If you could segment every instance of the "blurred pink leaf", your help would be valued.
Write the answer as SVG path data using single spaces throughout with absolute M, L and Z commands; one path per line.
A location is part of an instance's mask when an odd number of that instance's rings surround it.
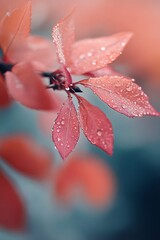
M 41 64 L 40 69 L 38 67 L 36 68 L 40 71 L 43 71 L 47 69 L 53 69 L 53 65 L 56 61 L 56 56 L 54 48 L 53 43 L 48 40 L 38 36 L 30 36 L 28 37 L 22 41 L 22 40 L 17 41 L 17 42 L 14 47 L 10 52 L 8 57 L 11 62 L 14 63 L 20 62 L 22 61 L 31 62 L 31 60 L 33 64 Z
M 41 109 L 44 110 L 48 110 L 55 109 L 56 107 L 52 97 L 51 96 L 49 92 L 45 87 L 40 76 L 35 71 L 32 64 L 28 63 L 22 63 L 15 65 L 12 70 L 12 72 L 8 72 L 5 74 L 7 87 L 10 94 L 13 98 L 21 103 L 26 106 L 32 108 L 39 110 Z
M 87 80 L 83 80 L 79 82 L 81 84 L 91 89 L 95 94 L 99 96 L 100 99 L 106 103 L 112 108 L 117 111 L 129 117 L 139 117 L 147 115 L 159 116 L 159 114 L 149 103 L 147 95 L 142 91 L 141 87 L 140 87 L 130 79 L 122 76 L 102 76 L 104 77 L 95 78 L 91 78 Z
M 40 146 L 34 141 L 31 138 L 18 135 L 19 136 L 12 136 L 8 138 L 1 140 L 0 147 L 0 157 L 13 168 L 30 177 L 32 177 L 37 179 L 41 179 L 47 176 L 51 166 L 51 157 L 48 151 Z
M 66 101 L 59 113 L 54 125 L 54 128 L 52 134 L 52 138 L 54 142 L 56 147 L 60 154 L 63 159 L 67 158 L 68 155 L 72 152 L 76 145 L 78 141 L 80 132 L 79 129 L 79 124 L 77 116 L 77 113 L 72 101 L 72 99 L 70 96 Z
M 27 37 L 30 31 L 31 17 L 31 1 L 27 1 L 27 2 L 24 6 L 17 9 L 16 9 L 10 13 L 11 12 L 7 12 L 5 17 L 3 19 L 0 24 L 0 46 L 2 47 L 4 55 L 5 54 L 6 55 L 13 46 L 17 39 Z
M 104 67 L 108 64 L 113 62 L 122 52 L 132 35 L 131 33 L 125 32 L 123 33 L 119 33 L 111 36 L 92 39 L 86 39 L 75 42 L 72 46 L 72 52 L 70 57 L 71 63 L 68 67 L 72 70 L 70 71 L 77 74 L 82 74 L 90 72 Z
M 109 204 L 113 198 L 115 191 L 116 186 L 115 185 L 115 179 L 113 174 L 111 170 L 98 158 L 96 156 L 88 155 L 82 153 L 78 153 L 71 158 L 61 167 L 57 171 L 53 179 L 54 180 L 55 190 L 56 195 L 60 201 L 69 204 L 73 203 L 76 198 L 84 200 L 88 200 L 89 204 L 97 207 Z
M 5 228 L 11 230 L 21 230 L 24 228 L 25 220 L 25 212 L 24 208 L 23 203 L 18 194 L 14 188 L 12 184 L 0 169 L 0 228 Z
M 88 102 L 88 101 L 83 98 L 78 96 L 79 104 L 79 110 L 80 124 L 82 128 L 85 135 L 90 142 L 103 150 L 109 154 L 112 155 L 113 149 L 113 133 L 112 126 L 109 120 L 105 115 L 98 107 L 94 106 Z
M 11 101 L 10 97 L 9 96 L 5 85 L 3 76 L 0 74 L 0 107 L 4 107 L 8 106 Z

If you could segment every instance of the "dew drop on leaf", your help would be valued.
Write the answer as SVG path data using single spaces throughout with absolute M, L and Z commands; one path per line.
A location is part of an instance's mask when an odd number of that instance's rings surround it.
M 101 51 L 105 51 L 106 49 L 106 47 L 101 47 Z
M 131 83 L 130 85 L 126 87 L 126 89 L 129 93 L 130 92 L 133 90 L 133 85 Z
M 91 57 L 93 55 L 92 52 L 88 52 L 87 55 L 89 57 Z
M 100 130 L 98 130 L 97 133 L 98 136 L 102 136 L 102 131 Z

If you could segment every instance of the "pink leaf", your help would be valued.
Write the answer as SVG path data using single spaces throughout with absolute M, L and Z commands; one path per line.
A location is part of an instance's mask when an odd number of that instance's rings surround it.
M 46 39 L 36 36 L 30 36 L 23 40 L 17 41 L 14 47 L 15 48 L 10 51 L 8 58 L 12 63 L 15 63 L 20 62 L 25 60 L 27 62 L 37 63 L 43 65 L 43 71 L 47 69 L 53 69 L 53 64 L 56 60 L 56 55 L 54 49 L 53 43 Z
M 115 178 L 111 170 L 100 159 L 95 156 L 83 154 L 83 152 L 79 152 L 81 153 L 75 155 L 66 162 L 62 167 L 58 169 L 53 179 L 55 187 L 55 192 L 59 200 L 65 203 L 72 203 L 75 198 L 79 200 L 81 197 L 83 200 L 84 196 L 89 203 L 89 204 L 98 207 L 110 204 L 115 194 L 115 190 L 116 186 L 115 182 Z
M 83 130 L 85 135 L 90 142 L 103 150 L 109 154 L 112 155 L 113 149 L 113 133 L 112 126 L 109 120 L 105 115 L 98 107 L 94 106 L 87 101 L 83 98 L 78 96 L 79 104 L 79 110 L 80 124 Z
M 61 110 L 55 122 L 53 131 L 52 136 L 53 142 L 54 140 L 55 145 L 58 150 L 60 154 L 63 159 L 67 158 L 67 157 L 73 150 L 78 141 L 80 132 L 79 129 L 79 124 L 77 116 L 77 113 L 72 101 L 71 97 L 69 97 L 66 101 Z
M 31 138 L 22 136 L 20 135 L 16 135 L 18 136 L 13 136 L 2 140 L 0 144 L 0 157 L 7 163 L 12 167 L 23 174 L 27 175 L 32 178 L 41 179 L 45 178 L 48 174 L 51 166 L 51 157 L 48 151 L 37 144 Z
M 72 19 L 73 9 L 70 14 L 54 27 L 53 26 L 52 38 L 53 36 L 53 41 L 56 47 L 58 59 L 60 63 L 61 63 L 65 65 L 67 61 L 68 63 L 71 52 L 71 46 L 74 42 L 74 25 Z
M 104 67 L 108 64 L 113 62 L 121 53 L 128 42 L 132 35 L 131 33 L 119 33 L 114 35 L 106 37 L 91 39 L 81 40 L 77 42 L 72 45 L 71 63 L 69 66 L 71 70 L 72 73 L 81 74 L 88 73 L 88 72 L 100 69 Z
M 36 73 L 33 67 L 30 63 L 22 63 L 15 65 L 12 70 L 12 72 L 8 72 L 5 74 L 7 87 L 10 94 L 13 98 L 21 103 L 26 106 L 31 108 L 38 109 L 48 110 L 55 109 L 56 107 L 54 102 L 53 99 L 48 91 L 43 84 L 42 81 L 41 77 Z
M 0 169 L 0 228 L 5 228 L 11 230 L 21 230 L 24 228 L 25 222 L 25 214 L 24 205 L 17 192 L 12 184 Z
M 102 76 L 104 77 L 95 78 L 91 78 L 87 80 L 83 80 L 79 82 L 81 84 L 91 89 L 95 94 L 99 96 L 99 98 L 110 106 L 110 107 L 119 112 L 130 117 L 140 117 L 146 115 L 151 115 L 158 116 L 159 114 L 150 104 L 147 96 L 138 85 L 134 83 L 131 79 L 121 76 Z
M 27 2 L 24 6 L 17 9 L 10 13 L 8 12 L 1 23 L 0 30 L 0 44 L 2 48 L 5 55 L 7 54 L 12 47 L 16 41 L 17 39 L 27 37 L 30 31 L 31 17 L 31 1 L 27 1 Z
M 104 68 L 89 72 L 84 75 L 86 75 L 90 77 L 100 77 L 108 75 L 111 76 L 115 75 L 116 76 L 121 76 L 123 75 L 119 72 L 115 70 L 110 66 L 108 66 L 104 67 Z

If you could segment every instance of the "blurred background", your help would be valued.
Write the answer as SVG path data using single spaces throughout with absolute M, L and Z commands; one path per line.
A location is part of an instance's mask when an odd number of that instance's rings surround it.
M 107 115 L 113 125 L 115 141 L 114 148 L 114 155 L 110 157 L 87 141 L 81 133 L 81 138 L 72 156 L 78 152 L 86 152 L 90 155 L 102 161 L 105 166 L 114 175 L 114 197 L 106 207 L 97 208 L 91 207 L 84 201 L 73 201 L 69 208 L 58 203 L 58 199 L 50 194 L 50 189 L 46 183 L 41 184 L 16 172 L 1 160 L 0 166 L 13 180 L 19 192 L 23 197 L 27 211 L 27 226 L 26 231 L 21 233 L 2 229 L 0 231 L 0 240 L 75 240 L 143 240 L 160 239 L 160 124 L 160 119 L 155 117 L 147 117 L 136 119 L 130 119 L 110 109 L 89 91 L 82 89 L 91 103 L 100 107 Z M 147 94 L 153 106 L 160 111 L 160 33 L 159 29 L 160 23 L 160 1 L 156 0 L 87 0 L 83 1 L 63 0 L 33 0 L 32 34 L 43 36 L 52 40 L 51 33 L 53 25 L 57 23 L 59 19 L 67 14 L 72 5 L 76 2 L 75 22 L 77 39 L 104 36 L 125 31 L 133 32 L 133 36 L 122 55 L 112 65 L 123 74 L 134 78 Z M 27 134 L 49 149 L 53 155 L 54 165 L 62 165 L 63 163 L 51 140 L 51 128 L 57 112 L 41 112 L 30 110 L 16 103 L 0 111 L 0 138 L 19 133 Z M 7 11 L 23 4 L 25 1 L 0 0 L 0 18 Z

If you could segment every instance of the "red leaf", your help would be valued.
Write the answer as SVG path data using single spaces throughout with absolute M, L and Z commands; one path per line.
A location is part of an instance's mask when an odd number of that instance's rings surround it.
M 0 44 L 2 48 L 5 55 L 6 55 L 13 46 L 17 39 L 27 37 L 30 31 L 31 17 L 31 1 L 27 1 L 27 2 L 24 6 L 17 9 L 10 13 L 8 12 L 7 11 L 6 15 L 1 23 L 0 30 Z
M 56 194 L 59 199 L 65 203 L 69 203 L 73 202 L 75 197 L 81 198 L 84 197 L 88 200 L 90 204 L 98 206 L 105 205 L 109 204 L 113 198 L 115 190 L 115 180 L 113 175 L 110 169 L 99 159 L 90 155 L 84 155 L 81 153 L 68 160 L 65 165 L 64 165 L 58 170 L 55 179 L 54 177 L 55 190 Z
M 128 42 L 132 35 L 131 33 L 119 33 L 114 35 L 106 37 L 99 38 L 93 39 L 79 40 L 81 41 L 75 42 L 72 46 L 72 53 L 70 57 L 71 59 L 71 63 L 69 66 L 71 70 L 72 73 L 78 74 L 82 74 L 86 73 L 100 69 L 104 67 L 108 64 L 114 61 L 121 53 Z
M 77 113 L 72 101 L 71 97 L 69 97 L 66 101 L 61 110 L 55 122 L 54 127 L 52 134 L 52 138 L 54 142 L 56 147 L 58 150 L 60 154 L 63 159 L 67 158 L 68 155 L 72 152 L 76 145 L 78 141 L 80 132 L 79 129 L 79 124 L 77 116 Z
M 45 110 L 49 110 L 54 109 L 56 108 L 55 104 L 56 105 L 51 96 L 49 90 L 46 90 L 44 85 L 43 85 L 41 77 L 35 71 L 33 67 L 34 66 L 29 63 L 22 63 L 15 65 L 12 70 L 12 72 L 8 72 L 5 74 L 7 87 L 10 94 L 13 98 L 21 103 L 26 106 L 32 108 L 40 110 L 40 109 Z
M 5 85 L 4 80 L 1 74 L 0 75 L 0 107 L 4 107 L 8 106 L 11 101 L 11 100 L 7 92 L 6 86 Z
M 150 115 L 159 116 L 159 114 L 150 104 L 147 96 L 138 85 L 134 83 L 131 79 L 121 76 L 102 76 L 104 77 L 95 78 L 91 78 L 87 80 L 83 80 L 79 82 L 81 84 L 91 89 L 95 94 L 99 96 L 100 99 L 106 103 L 112 108 L 117 111 L 129 117 L 140 117 L 146 115 Z
M 59 23 L 55 26 L 53 27 L 52 38 L 53 36 L 53 41 L 56 47 L 58 59 L 60 63 L 61 63 L 65 65 L 67 61 L 68 63 L 71 52 L 71 46 L 74 42 L 74 25 L 72 20 L 73 10 L 75 9 L 73 9 L 70 14 Z
M 83 98 L 82 97 L 78 97 L 79 103 L 79 108 L 80 124 L 83 130 L 85 135 L 90 142 L 103 150 L 109 154 L 112 155 L 113 149 L 113 132 L 111 123 L 105 115 L 98 107 L 94 106 L 87 101 Z
M 40 146 L 35 143 L 31 138 L 22 136 L 14 136 L 10 137 L 5 139 L 6 140 L 1 141 L 0 148 L 0 157 L 6 162 L 18 171 L 31 177 L 39 179 L 46 177 L 49 171 L 51 164 L 51 157 L 48 151 L 44 149 Z
M 0 228 L 5 228 L 11 230 L 21 230 L 24 228 L 25 220 L 25 212 L 23 203 L 18 194 L 11 183 L 3 173 L 0 169 Z

